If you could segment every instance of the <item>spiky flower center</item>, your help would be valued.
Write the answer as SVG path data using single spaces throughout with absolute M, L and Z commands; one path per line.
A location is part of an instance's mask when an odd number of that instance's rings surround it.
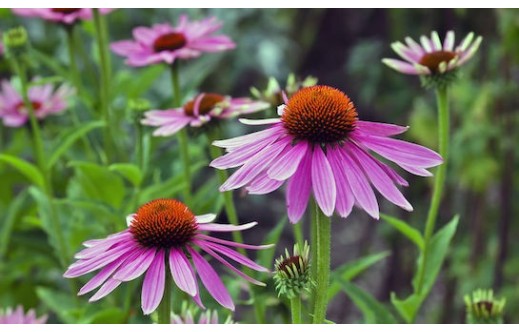
M 491 301 L 480 301 L 476 303 L 477 306 L 482 309 L 484 308 L 487 312 L 491 313 L 492 312 L 493 304 Z
M 309 141 L 313 143 L 329 143 L 340 142 L 346 139 L 349 133 L 354 129 L 357 118 L 357 114 L 355 106 L 348 96 L 339 90 L 328 86 L 314 86 L 301 89 L 297 92 L 289 99 L 282 117 L 282 122 L 289 133 L 297 139 Z
M 63 14 L 66 15 L 74 13 L 80 10 L 82 8 L 52 8 L 51 11 L 57 13 Z
M 31 103 L 33 111 L 36 113 L 41 109 L 42 105 L 42 103 L 37 101 L 32 101 Z M 28 111 L 25 106 L 25 104 L 24 102 L 20 102 L 16 105 L 16 109 L 20 112 L 24 113 L 28 112 Z
M 145 247 L 163 248 L 180 247 L 191 241 L 196 233 L 198 227 L 194 215 L 184 203 L 171 199 L 156 199 L 141 206 L 137 211 L 133 221 L 130 227 L 130 231 L 138 242 Z
M 304 272 L 305 266 L 302 266 L 301 267 L 301 263 L 305 264 L 303 263 L 300 255 L 294 255 L 296 256 L 291 256 L 287 258 L 286 258 L 278 264 L 276 268 L 280 271 L 284 271 L 285 273 L 290 274 L 293 272 L 288 268 L 294 269 L 294 268 L 300 273 Z
M 445 51 L 437 51 L 433 52 L 427 53 L 422 56 L 419 62 L 422 65 L 428 68 L 433 73 L 438 73 L 440 64 L 444 62 L 448 64 L 451 60 L 455 58 L 457 54 L 455 52 Z
M 205 115 L 209 113 L 217 104 L 223 101 L 225 97 L 221 95 L 213 93 L 206 93 L 199 102 L 198 109 L 198 115 Z M 194 110 L 195 106 L 196 98 L 186 103 L 183 107 L 185 114 L 189 116 L 194 116 Z
M 171 32 L 160 36 L 155 40 L 153 44 L 153 48 L 156 53 L 164 51 L 174 51 L 182 48 L 187 44 L 187 40 L 184 34 L 182 33 Z

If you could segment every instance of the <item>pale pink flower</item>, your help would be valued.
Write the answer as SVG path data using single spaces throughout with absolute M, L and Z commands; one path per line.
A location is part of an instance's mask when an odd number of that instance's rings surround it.
M 240 167 L 220 188 L 221 192 L 244 187 L 250 194 L 266 194 L 279 188 L 284 182 L 288 181 L 286 197 L 289 220 L 294 223 L 299 221 L 304 213 L 312 193 L 318 205 L 325 215 L 330 216 L 336 211 L 341 217 L 348 217 L 354 205 L 363 209 L 374 218 L 379 219 L 379 206 L 372 186 L 391 202 L 407 210 L 413 209 L 395 185 L 409 185 L 397 172 L 373 156 L 370 151 L 374 152 L 414 174 L 425 176 L 432 175 L 425 169 L 439 165 L 442 161 L 441 156 L 427 148 L 390 137 L 405 132 L 408 128 L 396 125 L 358 120 L 355 106 L 343 92 L 327 86 L 314 86 L 301 89 L 277 109 L 281 118 L 261 120 L 242 120 L 244 124 L 259 125 L 271 124 L 268 129 L 240 137 L 214 142 L 216 146 L 226 148 L 227 154 L 212 161 L 210 166 L 221 169 Z
M 234 48 L 235 44 L 230 38 L 224 35 L 213 35 L 217 30 L 221 28 L 222 24 L 214 17 L 208 18 L 198 21 L 189 21 L 186 15 L 182 15 L 177 26 L 174 27 L 167 23 L 160 24 L 156 24 L 151 27 L 138 27 L 133 30 L 133 35 L 135 40 L 126 40 L 112 43 L 111 48 L 117 54 L 126 57 L 126 64 L 133 66 L 145 66 L 163 62 L 171 64 L 178 59 L 186 59 L 199 57 L 203 52 L 218 52 Z
M 141 122 L 146 125 L 160 127 L 154 131 L 154 136 L 168 136 L 174 134 L 186 126 L 199 127 L 211 121 L 226 119 L 263 110 L 269 107 L 268 103 L 260 101 L 254 101 L 248 98 L 234 98 L 213 93 L 201 93 L 181 107 L 167 110 L 153 110 L 145 113 L 145 117 Z
M 47 116 L 63 112 L 67 107 L 67 103 L 66 99 L 75 93 L 73 89 L 66 85 L 62 85 L 55 90 L 52 84 L 46 84 L 42 85 L 37 85 L 29 87 L 28 96 L 36 116 L 39 119 L 43 119 Z M 0 93 L 0 116 L 5 126 L 14 127 L 19 127 L 24 125 L 29 119 L 29 112 L 26 108 L 21 95 L 9 81 L 2 81 Z
M 37 318 L 34 309 L 29 310 L 26 315 L 24 312 L 23 306 L 19 305 L 15 310 L 8 308 L 4 311 L 0 310 L 0 324 L 43 324 L 48 320 L 46 315 Z
M 90 299 L 91 303 L 105 297 L 123 282 L 131 281 L 145 274 L 142 288 L 141 303 L 144 314 L 150 314 L 158 307 L 164 295 L 165 278 L 171 278 L 180 289 L 192 297 L 197 304 L 202 307 L 196 274 L 211 296 L 224 307 L 234 311 L 234 304 L 229 293 L 217 273 L 207 261 L 202 252 L 212 257 L 244 279 L 258 285 L 264 284 L 248 276 L 229 263 L 227 259 L 257 271 L 269 271 L 231 248 L 264 249 L 271 246 L 254 246 L 225 240 L 205 234 L 205 232 L 230 232 L 246 230 L 258 224 L 254 222 L 238 226 L 212 223 L 216 216 L 212 214 L 195 216 L 184 203 L 171 199 L 157 199 L 143 205 L 135 213 L 127 218 L 129 228 L 104 239 L 92 240 L 83 243 L 87 248 L 76 254 L 77 261 L 69 267 L 64 276 L 68 278 L 74 278 L 99 270 L 101 271 L 81 288 L 79 296 L 100 288 Z M 169 265 L 170 274 L 165 273 Z
M 69 25 L 77 22 L 83 20 L 88 20 L 92 19 L 93 15 L 91 8 L 13 8 L 12 12 L 20 16 L 33 17 L 38 17 L 46 20 L 64 24 Z M 99 10 L 100 14 L 108 14 L 115 9 L 109 8 L 100 8 Z
M 400 42 L 394 42 L 391 47 L 404 61 L 393 59 L 383 59 L 382 62 L 394 69 L 404 74 L 423 75 L 441 74 L 457 68 L 461 66 L 473 56 L 481 44 L 482 38 L 480 35 L 474 40 L 474 33 L 469 33 L 455 49 L 455 35 L 453 31 L 447 32 L 444 42 L 442 43 L 436 31 L 432 31 L 431 38 L 422 35 L 420 39 L 421 45 L 409 37 L 404 38 L 407 44 Z

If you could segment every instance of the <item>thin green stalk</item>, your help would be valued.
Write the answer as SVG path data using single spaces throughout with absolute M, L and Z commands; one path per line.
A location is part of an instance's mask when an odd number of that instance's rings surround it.
M 182 162 L 183 169 L 185 180 L 185 185 L 183 194 L 185 203 L 189 206 L 192 201 L 191 188 L 191 169 L 190 171 L 191 164 L 189 152 L 188 138 L 187 134 L 186 129 L 182 129 L 176 135 L 178 140 Z M 173 107 L 180 107 L 182 102 L 180 89 L 179 76 L 178 61 L 175 61 L 171 67 L 171 75 L 173 94 Z
M 13 58 L 12 62 L 14 71 L 20 79 L 21 93 L 25 108 L 28 110 L 32 135 L 33 135 L 34 152 L 36 157 L 38 167 L 43 175 L 43 188 L 44 192 L 48 198 L 50 207 L 50 220 L 56 237 L 59 255 L 57 255 L 62 267 L 66 268 L 66 263 L 68 259 L 68 252 L 62 228 L 59 224 L 58 214 L 56 213 L 53 198 L 53 191 L 50 171 L 47 167 L 46 158 L 41 131 L 32 103 L 29 98 L 28 93 L 28 84 L 26 71 L 23 63 L 18 61 L 18 59 Z
M 302 222 L 299 222 L 293 225 L 293 230 L 295 241 L 300 247 L 301 248 L 303 248 L 304 238 L 302 226 Z
M 436 170 L 433 195 L 427 217 L 424 234 L 424 245 L 423 258 L 419 267 L 419 273 L 416 293 L 420 294 L 423 291 L 425 275 L 425 268 L 429 259 L 431 239 L 434 233 L 435 225 L 442 197 L 445 182 L 448 156 L 449 132 L 449 119 L 448 98 L 447 87 L 437 88 L 436 94 L 438 107 L 438 123 L 439 145 L 439 153 L 443 158 L 443 162 Z
M 331 220 L 323 214 L 320 208 L 315 203 L 315 219 L 311 222 L 315 223 L 316 231 L 316 242 L 311 244 L 315 249 L 315 259 L 311 262 L 317 267 L 315 282 L 316 280 L 316 286 L 314 289 L 314 299 L 313 324 L 322 324 L 325 320 L 328 302 L 328 298 L 327 296 L 329 283 L 330 269 L 331 243 Z
M 112 137 L 112 125 L 110 115 L 110 95 L 111 97 L 110 89 L 111 71 L 110 57 L 108 51 L 108 38 L 105 24 L 103 18 L 100 14 L 98 9 L 94 8 L 93 11 L 94 17 L 95 33 L 98 46 L 100 63 L 101 71 L 100 69 L 101 78 L 99 86 L 100 86 L 100 103 L 101 115 L 106 124 L 104 127 L 103 138 L 105 151 L 107 156 L 107 162 L 109 163 L 114 159 L 115 149 Z
M 158 311 L 158 324 L 171 324 L 171 297 L 172 287 L 171 276 L 166 272 L 165 284 L 164 295 L 162 301 L 159 306 Z M 167 262 L 165 262 L 165 263 L 167 267 Z
M 69 60 L 69 65 L 74 86 L 75 86 L 77 95 L 81 96 L 83 92 L 83 89 L 76 60 L 75 54 L 74 50 L 77 44 L 76 45 L 74 30 L 74 26 L 66 26 L 65 29 L 67 37 L 67 45 Z M 95 159 L 95 155 L 91 147 L 91 143 L 89 141 L 87 137 L 83 136 L 81 139 L 83 145 L 90 158 L 91 159 Z M 81 123 L 80 119 L 76 110 L 68 112 L 72 115 L 71 116 L 74 126 L 79 127 Z
M 301 311 L 301 297 L 299 296 L 293 297 L 295 298 L 290 299 L 291 312 L 292 318 L 292 324 L 302 324 Z

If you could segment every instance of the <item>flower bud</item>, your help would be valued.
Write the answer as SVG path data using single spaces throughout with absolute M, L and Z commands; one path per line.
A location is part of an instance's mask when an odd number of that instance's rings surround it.
M 478 289 L 472 293 L 472 296 L 468 295 L 465 296 L 467 324 L 502 324 L 503 322 L 504 306 L 505 308 L 506 299 L 494 299 L 493 294 L 493 290 L 489 289 L 489 290 Z
M 310 274 L 309 253 L 309 246 L 305 240 L 302 250 L 298 244 L 294 245 L 293 253 L 291 256 L 286 248 L 285 251 L 285 256 L 280 256 L 275 263 L 275 271 L 274 278 L 279 297 L 283 295 L 290 299 L 298 296 L 305 291 L 309 292 L 314 283 L 311 278 Z
M 8 57 L 15 56 L 26 51 L 28 44 L 28 36 L 27 32 L 25 28 L 20 26 L 15 28 L 10 29 L 3 33 L 3 41 L 6 51 L 6 56 Z

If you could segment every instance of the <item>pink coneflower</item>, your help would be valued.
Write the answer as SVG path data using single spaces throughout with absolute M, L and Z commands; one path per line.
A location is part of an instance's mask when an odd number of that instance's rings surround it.
M 192 310 L 187 310 L 183 315 L 179 315 L 173 314 L 171 318 L 171 323 L 174 324 L 219 324 L 218 314 L 216 310 L 207 310 L 200 314 L 198 321 L 195 322 L 195 320 L 191 311 Z M 222 323 L 225 324 L 234 324 L 230 316 Z
M 91 8 L 12 8 L 13 12 L 18 15 L 22 16 L 31 17 L 38 17 L 47 20 L 68 25 L 75 23 L 81 20 L 88 20 L 92 19 L 93 15 Z M 99 11 L 102 14 L 107 14 L 114 10 L 110 8 L 100 8 Z
M 413 209 L 394 184 L 407 186 L 407 182 L 392 169 L 371 155 L 370 150 L 395 163 L 409 172 L 423 176 L 432 175 L 425 169 L 440 164 L 443 160 L 437 153 L 418 145 L 389 137 L 405 132 L 408 127 L 358 120 L 354 104 L 342 91 L 326 86 L 314 86 L 301 89 L 277 109 L 281 118 L 261 120 L 241 120 L 247 124 L 273 124 L 270 128 L 252 134 L 212 143 L 217 146 L 226 148 L 227 154 L 212 161 L 211 166 L 222 169 L 242 166 L 220 187 L 221 192 L 243 187 L 251 194 L 265 194 L 276 190 L 288 179 L 286 199 L 289 219 L 296 224 L 304 214 L 311 192 L 324 215 L 331 216 L 335 210 L 342 217 L 347 217 L 355 204 L 375 218 L 379 218 L 379 207 L 372 186 L 391 202 L 407 210 Z
M 226 119 L 240 115 L 253 113 L 268 108 L 270 104 L 260 101 L 254 101 L 248 98 L 234 98 L 213 93 L 201 93 L 183 106 L 179 108 L 167 110 L 153 110 L 145 113 L 145 118 L 141 122 L 146 125 L 160 127 L 154 131 L 154 136 L 166 136 L 174 134 L 186 126 L 199 127 L 212 120 L 219 119 Z
M 38 119 L 42 119 L 52 114 L 56 114 L 64 111 L 67 107 L 66 99 L 74 93 L 74 90 L 66 85 L 62 85 L 53 92 L 54 88 L 52 84 L 44 84 L 30 87 L 28 93 L 29 98 L 36 116 Z M 2 81 L 0 93 L 0 116 L 5 126 L 14 127 L 19 127 L 25 124 L 29 118 L 29 112 L 26 108 L 21 96 L 9 81 Z
M 421 45 L 416 42 L 410 37 L 405 38 L 407 45 L 400 42 L 395 42 L 391 46 L 396 53 L 406 61 L 387 59 L 381 60 L 388 66 L 404 74 L 423 75 L 428 75 L 441 74 L 457 68 L 461 66 L 473 56 L 477 50 L 482 40 L 482 36 L 478 36 L 474 41 L 474 33 L 470 32 L 458 46 L 454 49 L 455 35 L 453 31 L 447 32 L 446 37 L 442 45 L 437 32 L 433 31 L 430 38 L 422 35 L 420 39 Z
M 0 324 L 43 324 L 48 320 L 46 315 L 37 318 L 34 309 L 29 310 L 25 315 L 24 310 L 20 304 L 14 311 L 10 308 L 8 308 L 4 311 L 0 310 Z
M 167 23 L 154 25 L 150 28 L 146 27 L 138 27 L 133 30 L 133 35 L 135 40 L 126 40 L 112 43 L 111 48 L 117 54 L 126 57 L 126 63 L 131 66 L 144 66 L 163 62 L 171 64 L 177 59 L 186 59 L 198 57 L 204 52 L 218 52 L 234 48 L 235 44 L 230 38 L 224 35 L 213 35 L 222 25 L 215 17 L 207 18 L 203 20 L 190 22 L 186 16 L 182 14 L 178 25 L 174 27 Z
M 87 248 L 74 255 L 79 260 L 71 265 L 64 275 L 68 278 L 78 277 L 100 269 L 102 270 L 80 289 L 79 296 L 87 293 L 100 286 L 99 290 L 90 298 L 90 302 L 99 300 L 110 293 L 123 282 L 136 279 L 146 272 L 143 283 L 141 301 L 144 314 L 150 314 L 157 308 L 163 297 L 166 274 L 165 269 L 168 264 L 174 281 L 181 290 L 192 296 L 196 303 L 203 307 L 199 294 L 196 272 L 207 290 L 217 302 L 230 310 L 234 310 L 234 304 L 227 290 L 216 272 L 196 248 L 200 249 L 211 256 L 243 278 L 255 284 L 262 285 L 262 283 L 246 275 L 229 263 L 224 257 L 258 271 L 268 271 L 229 247 L 236 247 L 250 249 L 263 249 L 271 246 L 253 246 L 224 240 L 204 234 L 204 232 L 230 232 L 248 229 L 258 224 L 254 222 L 238 226 L 211 223 L 216 217 L 212 214 L 196 216 L 181 202 L 171 199 L 157 199 L 141 206 L 136 213 L 128 217 L 128 229 L 103 239 L 84 242 Z

